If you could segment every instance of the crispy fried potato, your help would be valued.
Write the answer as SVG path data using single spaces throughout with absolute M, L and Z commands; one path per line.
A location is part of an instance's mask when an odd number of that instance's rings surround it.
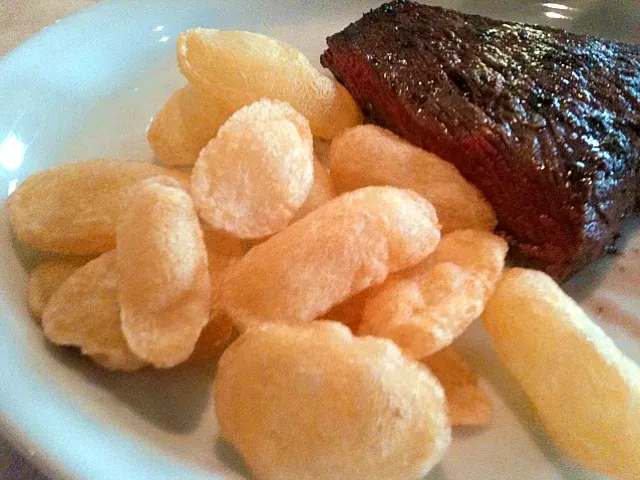
M 194 165 L 201 150 L 216 134 L 221 125 L 231 116 L 231 112 L 223 108 L 213 99 L 199 93 L 196 88 L 189 84 L 173 94 L 154 118 L 149 127 L 147 134 L 148 142 L 157 158 L 164 164 L 170 166 Z
M 391 280 L 378 291 L 367 299 L 358 331 L 358 336 L 369 335 L 391 339 L 401 348 L 406 355 L 416 359 L 421 359 L 451 344 L 482 312 L 489 293 L 483 280 L 457 265 L 450 263 L 436 264 L 428 273 L 408 279 Z
M 492 231 L 498 223 L 492 208 L 477 189 L 465 180 L 455 166 L 432 154 L 410 144 L 389 131 L 374 125 L 362 125 L 347 130 L 332 142 L 330 150 L 331 177 L 339 193 L 370 185 L 386 185 L 412 189 L 430 201 L 435 207 L 444 234 L 461 229 L 478 229 Z
M 30 272 L 28 286 L 28 305 L 31 312 L 36 319 L 40 320 L 43 312 L 50 297 L 67 278 L 80 267 L 87 263 L 88 259 L 53 259 L 42 262 Z
M 508 243 L 502 238 L 489 232 L 478 230 L 459 230 L 443 236 L 436 250 L 431 255 L 414 267 L 399 273 L 400 276 L 408 277 L 428 271 L 436 264 L 447 262 L 453 263 L 487 279 L 491 283 L 495 284 L 503 273 L 505 258 L 508 251 Z
M 231 319 L 221 311 L 214 315 L 213 310 L 209 321 L 202 331 L 197 341 L 193 351 L 188 360 L 188 362 L 193 364 L 197 363 L 214 362 L 218 360 L 224 351 L 230 340 L 233 330 L 233 325 Z
M 18 239 L 40 251 L 74 255 L 92 255 L 101 253 L 115 248 L 115 229 L 121 201 L 127 190 L 134 184 L 143 179 L 159 175 L 167 175 L 188 183 L 188 177 L 182 172 L 144 163 L 99 159 L 61 165 L 29 176 L 13 193 L 7 201 L 6 206 L 11 226 Z
M 318 160 L 314 159 L 314 180 L 308 195 L 305 201 L 293 217 L 292 223 L 302 218 L 312 211 L 316 209 L 330 200 L 336 197 L 336 193 L 328 173 L 324 166 Z
M 193 203 L 187 192 L 173 179 L 166 177 L 156 177 L 142 181 L 133 187 L 127 198 L 127 203 L 118 219 L 117 232 L 117 257 L 119 280 L 119 301 L 121 306 L 122 330 L 129 346 L 134 353 L 157 367 L 164 368 L 173 366 L 187 359 L 192 352 L 203 327 L 208 323 L 210 311 L 210 284 L 206 251 L 203 236 Z
M 497 352 L 506 367 L 517 380 L 533 404 L 548 435 L 567 455 L 588 469 L 616 478 L 636 478 L 640 468 L 640 368 L 617 348 L 613 342 L 552 279 L 542 272 L 520 269 L 513 269 L 505 273 L 483 315 L 483 323 L 491 337 Z
M 220 309 L 220 295 L 224 272 L 231 266 L 241 259 L 248 250 L 243 241 L 223 231 L 212 230 L 205 227 L 203 229 L 205 247 L 207 251 L 209 278 L 210 278 L 211 290 L 210 300 L 212 316 L 216 316 Z
M 293 47 L 276 39 L 255 33 L 236 31 L 222 31 L 199 28 L 180 33 L 177 40 L 177 56 L 180 69 L 187 79 L 203 93 L 217 99 L 228 111 L 235 111 L 263 98 L 277 99 L 287 102 L 308 119 L 314 135 L 326 139 L 331 139 L 344 129 L 361 123 L 363 118 L 359 108 L 346 89 L 336 81 L 320 73 L 303 54 Z
M 97 363 L 111 370 L 133 371 L 144 367 L 147 363 L 133 354 L 128 347 L 121 330 L 120 321 L 120 310 L 117 300 L 118 280 L 115 251 L 110 251 L 79 268 L 53 293 L 43 313 L 42 324 L 46 337 L 54 344 L 80 347 L 81 351 Z
M 209 274 L 211 286 L 210 301 L 210 320 L 201 333 L 193 351 L 188 361 L 194 363 L 217 360 L 224 350 L 232 333 L 233 326 L 230 318 L 221 311 L 219 296 L 224 274 L 227 268 L 236 263 L 247 252 L 244 243 L 239 239 L 223 232 L 204 229 L 204 240 L 207 251 Z
M 314 137 L 313 145 L 314 155 L 318 162 L 323 165 L 326 169 L 330 169 L 330 153 L 329 155 L 330 147 L 330 142 L 319 138 L 318 137 Z
M 368 297 L 372 291 L 375 291 L 376 287 L 365 289 L 365 290 L 355 295 L 348 298 L 344 301 L 330 309 L 323 317 L 327 319 L 339 322 L 349 327 L 352 332 L 356 333 L 362 320 L 362 314 Z
M 322 321 L 299 326 L 267 325 L 249 330 L 230 346 L 221 358 L 215 383 L 215 405 L 221 436 L 237 448 L 256 477 L 260 479 L 402 480 L 422 478 L 441 458 L 450 442 L 451 435 L 443 391 L 435 377 L 419 364 L 406 359 L 390 341 L 371 338 L 354 338 L 346 327 L 337 323 Z
M 217 136 L 203 149 L 192 173 L 191 190 L 200 215 L 205 222 L 213 228 L 225 230 L 241 238 L 260 238 L 277 232 L 285 228 L 306 199 L 314 181 L 312 139 L 307 120 L 286 103 L 264 99 L 236 112 L 220 129 Z
M 423 361 L 440 382 L 444 389 L 450 418 L 453 426 L 486 426 L 490 424 L 492 419 L 492 406 L 489 399 L 479 386 L 476 374 L 462 356 L 453 347 L 448 347 L 423 360 Z
M 330 201 L 261 244 L 254 247 L 236 264 L 226 272 L 222 293 L 223 309 L 233 318 L 235 326 L 242 330 L 252 323 L 309 321 L 317 318 L 334 306 L 370 286 L 381 283 L 389 273 L 414 265 L 434 250 L 439 239 L 437 220 L 433 207 L 420 196 L 410 191 L 387 187 L 370 187 L 349 193 Z
M 417 359 L 421 359 L 451 344 L 482 312 L 502 271 L 508 247 L 503 239 L 486 231 L 460 230 L 444 236 L 435 252 L 418 265 L 390 277 L 381 287 L 374 289 L 366 300 L 358 335 L 372 335 L 392 339 L 407 355 Z

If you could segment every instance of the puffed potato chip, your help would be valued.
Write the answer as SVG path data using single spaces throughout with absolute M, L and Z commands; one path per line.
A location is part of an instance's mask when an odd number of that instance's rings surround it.
M 187 360 L 189 364 L 194 364 L 217 361 L 223 353 L 231 338 L 233 330 L 233 325 L 231 319 L 226 315 L 219 311 L 213 315 L 213 310 L 209 321 L 200 334 L 193 351 Z
M 487 426 L 491 423 L 493 414 L 491 402 L 487 396 L 479 386 L 476 374 L 459 353 L 451 347 L 447 347 L 430 356 L 423 360 L 425 364 L 436 377 L 444 388 L 448 411 L 452 426 Z
M 159 175 L 171 176 L 188 185 L 188 176 L 183 172 L 164 168 L 146 163 L 99 159 L 61 165 L 29 176 L 11 195 L 7 201 L 6 208 L 12 229 L 19 240 L 41 251 L 75 255 L 95 255 L 115 248 L 115 229 L 121 201 L 129 188 L 140 180 Z
M 508 247 L 503 239 L 486 231 L 460 230 L 443 236 L 435 252 L 416 266 L 393 276 L 368 296 L 362 315 L 362 320 L 357 335 L 372 335 L 392 339 L 407 355 L 417 359 L 421 359 L 451 344 L 482 312 L 502 271 Z
M 287 104 L 279 101 L 264 99 L 239 110 L 221 127 L 217 135 L 202 151 L 192 173 L 191 190 L 201 218 L 212 228 L 225 230 L 241 238 L 261 238 L 284 229 L 307 198 L 314 179 L 313 166 L 312 137 L 306 119 Z
M 342 302 L 330 309 L 323 317 L 327 319 L 339 322 L 347 326 L 354 333 L 356 333 L 362 320 L 362 314 L 368 297 L 377 287 L 371 287 L 355 295 L 348 298 Z
M 196 28 L 182 33 L 177 38 L 177 56 L 180 69 L 187 79 L 202 92 L 217 99 L 223 107 L 232 112 L 263 98 L 277 99 L 287 102 L 308 119 L 314 135 L 326 139 L 331 139 L 344 129 L 361 123 L 363 118 L 361 111 L 347 90 L 335 80 L 324 75 L 316 69 L 304 55 L 289 44 L 257 33 Z
M 248 250 L 242 240 L 225 232 L 211 229 L 203 227 L 204 242 L 207 251 L 208 267 L 211 289 L 210 303 L 213 315 L 216 315 L 220 309 L 220 302 L 219 298 L 223 279 L 224 271 L 241 259 Z
M 330 152 L 331 177 L 338 192 L 340 193 L 371 185 L 386 185 L 412 189 L 434 204 L 444 234 L 460 229 L 478 229 L 492 231 L 497 223 L 494 211 L 478 189 L 465 180 L 455 166 L 428 152 L 414 146 L 389 131 L 374 125 L 361 125 L 345 131 L 331 143 Z
M 450 263 L 436 264 L 428 273 L 408 279 L 392 280 L 381 289 L 366 300 L 358 335 L 371 335 L 391 339 L 409 356 L 416 359 L 421 359 L 452 343 L 464 330 L 467 326 L 481 314 L 488 296 L 488 292 L 482 279 L 470 273 L 460 266 Z
M 313 144 L 313 148 L 315 157 L 319 163 L 323 165 L 326 169 L 330 169 L 330 142 L 314 136 Z
M 512 269 L 505 273 L 483 314 L 483 323 L 503 364 L 518 382 L 531 401 L 547 434 L 567 455 L 586 468 L 614 478 L 636 478 L 640 468 L 640 367 L 622 353 L 614 343 L 552 279 L 542 272 L 522 269 Z
M 203 229 L 205 246 L 207 250 L 208 266 L 211 287 L 210 296 L 210 320 L 201 333 L 188 362 L 194 363 L 217 360 L 222 353 L 231 336 L 233 327 L 231 319 L 222 312 L 219 299 L 224 273 L 226 269 L 237 262 L 247 251 L 243 242 L 239 239 L 223 232 Z
M 42 315 L 43 330 L 47 338 L 54 344 L 79 347 L 82 353 L 89 356 L 93 361 L 109 369 L 127 371 L 132 371 L 144 367 L 147 363 L 131 352 L 122 333 L 120 321 L 120 310 L 117 299 L 118 281 L 115 251 L 110 251 L 79 268 L 53 293 Z
M 441 459 L 451 440 L 451 432 L 442 388 L 434 376 L 423 366 L 404 357 L 391 341 L 372 338 L 354 338 L 345 326 L 334 322 L 322 321 L 296 326 L 270 324 L 250 329 L 228 348 L 220 360 L 215 385 L 215 408 L 222 437 L 236 447 L 257 479 L 284 478 L 302 480 L 401 480 L 422 478 Z
M 28 289 L 28 304 L 30 311 L 37 320 L 40 320 L 43 312 L 50 297 L 67 278 L 80 267 L 87 263 L 88 259 L 54 259 L 44 261 L 34 268 L 29 274 Z
M 194 165 L 201 150 L 216 134 L 221 125 L 230 117 L 232 113 L 222 107 L 213 99 L 199 93 L 196 88 L 188 84 L 171 96 L 152 121 L 147 132 L 147 139 L 155 155 L 164 165 L 173 166 Z
M 416 264 L 434 250 L 439 240 L 439 230 L 434 209 L 428 202 L 414 192 L 388 187 L 369 187 L 337 197 L 252 249 L 237 263 L 228 269 L 222 291 L 222 302 L 225 312 L 231 316 L 236 326 L 241 330 L 255 322 L 285 322 L 308 321 L 317 318 L 334 306 L 370 286 L 381 283 L 390 273 Z
M 167 177 L 155 177 L 143 181 L 132 187 L 118 220 L 117 231 L 117 257 L 119 280 L 119 299 L 121 307 L 122 329 L 129 346 L 134 353 L 157 367 L 168 368 L 186 360 L 192 352 L 203 328 L 209 320 L 210 308 L 210 284 L 206 250 L 200 225 L 190 195 L 174 180 Z
M 475 230 L 459 230 L 443 236 L 436 250 L 423 261 L 411 268 L 399 273 L 406 278 L 425 272 L 438 263 L 450 262 L 460 266 L 484 278 L 494 285 L 503 273 L 505 258 L 508 251 L 508 244 L 504 239 L 487 231 Z
M 316 209 L 330 200 L 336 197 L 336 193 L 328 173 L 324 166 L 318 160 L 314 159 L 314 180 L 308 195 L 305 201 L 297 211 L 292 220 L 294 222 L 305 216 L 312 211 Z

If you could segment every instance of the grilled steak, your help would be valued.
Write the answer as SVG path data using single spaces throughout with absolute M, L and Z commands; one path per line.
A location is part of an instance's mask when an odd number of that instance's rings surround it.
M 475 184 L 492 204 L 499 218 L 499 226 L 527 266 L 544 269 L 559 280 L 567 277 L 601 255 L 618 237 L 621 219 L 632 212 L 640 178 L 637 174 L 640 154 L 640 47 L 573 34 L 552 28 L 499 21 L 405 1 L 387 3 L 328 39 L 328 48 L 320 60 L 345 85 L 372 120 L 388 128 L 417 145 L 454 163 L 468 180 Z

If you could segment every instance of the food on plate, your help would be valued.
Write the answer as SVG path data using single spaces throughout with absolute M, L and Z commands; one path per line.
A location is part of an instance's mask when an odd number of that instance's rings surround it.
M 513 269 L 505 273 L 483 314 L 483 322 L 506 369 L 511 372 L 531 401 L 545 430 L 554 442 L 570 457 L 588 469 L 616 478 L 636 478 L 640 468 L 640 367 L 622 353 L 613 342 L 553 280 L 542 272 L 522 269 Z
M 320 73 L 302 53 L 293 47 L 279 40 L 255 33 L 238 31 L 222 31 L 210 29 L 197 28 L 181 33 L 177 40 L 177 55 L 179 67 L 184 76 L 207 97 L 215 98 L 227 110 L 234 111 L 264 98 L 277 99 L 288 103 L 308 119 L 314 135 L 326 139 L 333 139 L 341 130 L 362 123 L 362 113 L 345 88 L 334 80 Z
M 508 247 L 503 239 L 486 231 L 460 230 L 444 236 L 433 254 L 416 266 L 391 276 L 382 286 L 374 289 L 367 297 L 357 335 L 372 335 L 391 339 L 409 356 L 416 359 L 422 359 L 451 344 L 482 312 L 502 272 Z
M 222 289 L 222 304 L 225 311 L 241 331 L 253 323 L 272 322 L 297 322 L 310 321 L 322 315 L 335 305 L 371 286 L 383 282 L 389 273 L 415 265 L 435 249 L 440 237 L 436 214 L 431 204 L 414 192 L 390 187 L 367 187 L 337 197 L 252 249 L 238 262 L 227 270 Z
M 261 238 L 284 229 L 307 198 L 314 179 L 313 152 L 313 141 L 307 120 L 289 105 L 281 101 L 264 99 L 236 111 L 201 152 L 192 172 L 191 189 L 199 214 L 210 227 L 227 231 L 241 238 Z
M 428 369 L 402 356 L 393 343 L 382 339 L 353 337 L 346 327 L 334 322 L 313 322 L 299 326 L 271 324 L 250 329 L 228 348 L 221 358 L 215 383 L 215 405 L 221 436 L 236 447 L 257 479 L 283 479 L 402 480 L 422 478 L 441 458 L 452 438 L 442 387 Z
M 148 142 L 157 158 L 165 165 L 172 166 L 194 165 L 201 150 L 216 134 L 221 125 L 230 117 L 231 113 L 219 105 L 217 101 L 202 94 L 192 85 L 188 84 L 172 95 L 151 122 L 147 134 Z
M 230 317 L 221 311 L 220 298 L 220 293 L 225 270 L 237 262 L 247 251 L 243 241 L 227 233 L 204 228 L 203 231 L 208 260 L 208 268 L 211 288 L 210 293 L 210 320 L 202 331 L 191 355 L 188 360 L 194 363 L 206 361 L 214 361 L 219 358 L 232 334 L 233 326 Z
M 40 320 L 43 312 L 50 297 L 67 278 L 80 267 L 87 263 L 87 259 L 75 258 L 77 259 L 59 259 L 45 260 L 34 268 L 29 274 L 28 289 L 28 305 L 31 312 L 37 320 Z
M 207 252 L 208 267 L 211 289 L 210 303 L 212 313 L 217 314 L 220 309 L 220 294 L 224 273 L 227 269 L 241 259 L 247 251 L 245 244 L 241 239 L 222 231 L 208 229 L 205 225 L 203 228 L 204 241 Z
M 444 388 L 448 412 L 452 426 L 487 426 L 491 423 L 493 414 L 491 402 L 487 396 L 479 386 L 477 377 L 472 368 L 468 365 L 463 356 L 451 347 L 447 347 L 430 356 L 423 360 L 425 364 L 436 377 Z
M 375 125 L 368 124 L 354 127 L 345 131 L 331 143 L 330 152 L 331 177 L 338 192 L 343 192 L 370 185 L 386 185 L 411 189 L 423 196 L 432 203 L 435 208 L 444 233 L 467 228 L 493 230 L 497 225 L 495 213 L 479 191 L 462 176 L 455 166 L 426 151 L 412 145 L 389 131 Z
M 480 314 L 488 298 L 489 292 L 481 278 L 455 264 L 446 262 L 437 264 L 420 275 L 392 280 L 367 299 L 362 315 L 362 321 L 358 329 L 358 336 L 371 335 L 391 339 L 401 348 L 406 355 L 416 359 L 421 359 L 451 344 Z
M 336 197 L 336 193 L 327 169 L 317 160 L 314 157 L 314 180 L 308 195 L 305 201 L 293 217 L 292 222 L 298 220 L 327 202 Z
M 117 243 L 118 297 L 121 308 L 122 330 L 130 348 L 139 357 L 160 368 L 171 367 L 187 359 L 191 354 L 203 328 L 209 320 L 210 310 L 210 284 L 206 250 L 201 227 L 191 198 L 178 182 L 168 177 L 154 177 L 138 183 L 129 191 L 117 224 Z
M 323 140 L 317 137 L 314 137 L 314 142 L 313 146 L 315 158 L 327 169 L 330 167 L 329 154 L 330 146 L 331 142 Z
M 323 60 L 349 88 L 371 117 L 434 155 L 375 125 L 361 126 L 362 114 L 345 88 L 317 71 L 301 53 L 283 42 L 255 33 L 194 29 L 178 36 L 178 64 L 190 83 L 173 94 L 150 125 L 146 138 L 160 161 L 169 166 L 195 165 L 191 173 L 141 163 L 95 160 L 57 167 L 28 177 L 6 202 L 9 220 L 18 240 L 45 252 L 76 255 L 44 261 L 29 275 L 29 305 L 51 343 L 75 347 L 106 369 L 125 371 L 219 361 L 214 398 L 221 437 L 236 447 L 257 479 L 421 479 L 439 462 L 451 441 L 451 425 L 486 426 L 492 421 L 492 406 L 470 365 L 450 345 L 480 314 L 502 360 L 530 398 L 551 438 L 571 457 L 590 469 L 618 478 L 633 478 L 640 469 L 640 370 L 544 273 L 515 269 L 503 274 L 508 242 L 492 233 L 498 219 L 481 192 L 497 207 L 501 230 L 529 260 L 562 279 L 596 257 L 617 232 L 619 219 L 634 203 L 638 157 L 628 153 L 640 139 L 633 111 L 640 106 L 640 95 L 632 77 L 640 65 L 636 47 L 584 38 L 551 29 L 494 21 L 398 0 L 375 11 L 331 38 Z
M 482 277 L 491 284 L 496 284 L 503 272 L 508 246 L 504 239 L 489 232 L 477 230 L 460 230 L 444 236 L 433 254 L 413 268 L 401 273 L 407 277 L 422 273 L 438 263 L 450 262 L 461 266 L 477 275 Z
M 118 275 L 116 265 L 116 255 L 114 251 L 110 251 L 89 262 L 75 271 L 52 295 L 42 315 L 42 325 L 46 337 L 55 344 L 78 347 L 95 362 L 111 370 L 133 371 L 144 367 L 147 363 L 131 352 L 122 333 L 120 325 L 120 310 L 117 299 L 118 285 Z
M 171 176 L 188 184 L 188 176 L 182 172 L 144 163 L 97 159 L 57 166 L 29 176 L 11 195 L 7 201 L 6 208 L 12 230 L 20 241 L 40 251 L 74 255 L 95 255 L 115 248 L 115 229 L 121 201 L 126 191 L 137 182 L 143 179 L 159 175 Z
M 352 332 L 356 333 L 361 322 L 362 318 L 362 313 L 367 299 L 370 294 L 376 287 L 374 286 L 348 298 L 347 299 L 331 308 L 323 317 L 330 320 L 337 321 L 349 327 Z
M 223 313 L 218 310 L 216 314 L 212 311 L 208 322 L 201 332 L 192 352 L 187 361 L 189 363 L 197 363 L 214 362 L 218 360 L 224 351 L 232 337 L 233 327 L 231 319 Z
M 620 219 L 633 211 L 637 189 L 640 89 L 637 79 L 640 68 L 640 46 L 586 37 L 551 28 L 495 20 L 400 0 L 382 6 L 328 39 L 328 48 L 321 60 L 347 88 L 369 117 L 410 141 L 454 164 L 484 195 L 495 210 L 500 226 L 529 266 L 542 268 L 557 279 L 564 279 L 601 255 L 620 233 Z

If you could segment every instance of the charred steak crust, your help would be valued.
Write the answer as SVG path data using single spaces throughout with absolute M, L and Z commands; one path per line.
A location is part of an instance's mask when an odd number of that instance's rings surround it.
M 480 189 L 495 208 L 501 228 L 527 265 L 543 269 L 558 279 L 564 279 L 601 255 L 619 233 L 621 219 L 632 212 L 640 178 L 638 171 L 640 151 L 640 47 L 572 34 L 558 29 L 500 21 L 406 1 L 386 3 L 327 40 L 328 48 L 320 59 L 348 89 L 366 113 L 378 123 L 455 164 L 465 177 Z

